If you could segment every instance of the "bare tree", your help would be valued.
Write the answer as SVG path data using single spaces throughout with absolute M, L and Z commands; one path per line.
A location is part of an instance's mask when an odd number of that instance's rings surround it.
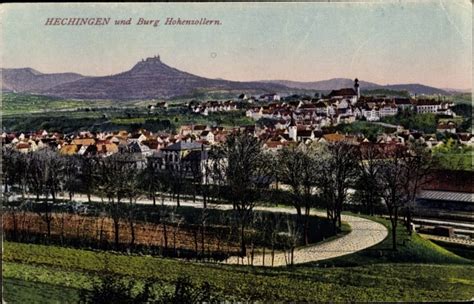
M 298 242 L 301 238 L 301 230 L 299 226 L 295 223 L 291 217 L 291 216 L 287 215 L 286 217 L 287 231 L 285 234 L 286 240 L 286 245 L 288 248 L 288 255 L 287 264 L 293 265 L 294 263 L 294 251 L 295 249 L 298 244 Z
M 95 157 L 84 157 L 79 157 L 79 171 L 78 178 L 81 186 L 81 190 L 86 193 L 89 204 L 91 201 L 91 195 L 96 189 L 96 174 L 95 169 L 96 171 L 98 165 L 99 159 Z
M 424 144 L 417 142 L 408 142 L 407 146 L 408 150 L 404 158 L 406 168 L 404 172 L 408 175 L 404 178 L 405 184 L 405 189 L 407 197 L 407 202 L 405 210 L 407 231 L 411 234 L 412 232 L 412 216 L 413 208 L 415 205 L 416 198 L 419 193 L 420 187 L 430 180 L 430 172 L 431 172 L 435 164 L 432 156 L 429 150 Z
M 75 192 L 79 187 L 80 182 L 79 177 L 80 159 L 75 156 L 63 156 L 64 164 L 64 188 L 69 194 L 69 200 L 72 200 L 73 196 Z
M 180 200 L 182 191 L 185 184 L 186 170 L 185 166 L 181 162 L 177 164 L 166 164 L 165 175 L 167 176 L 170 189 L 172 193 L 172 197 L 177 199 L 176 200 L 177 207 L 180 207 Z
M 4 193 L 8 193 L 11 188 L 15 186 L 19 187 L 23 196 L 26 189 L 26 185 L 27 181 L 26 177 L 27 169 L 27 158 L 25 154 L 19 152 L 13 148 L 4 146 L 2 149 L 2 164 L 1 168 L 2 172 L 2 179 L 4 187 Z M 10 189 L 8 188 L 10 185 Z
M 215 161 L 223 166 L 216 169 L 223 169 L 223 174 L 227 188 L 227 197 L 232 203 L 240 224 L 240 231 L 241 255 L 246 257 L 246 251 L 245 228 L 256 203 L 258 191 L 257 190 L 260 178 L 266 175 L 262 151 L 262 145 L 258 139 L 250 135 L 240 134 L 234 134 L 228 137 L 224 145 L 219 148 L 213 157 L 219 159 Z
M 168 247 L 168 230 L 167 223 L 169 219 L 169 217 L 172 217 L 173 216 L 173 212 L 169 212 L 168 208 L 165 206 L 163 205 L 159 207 L 159 221 L 163 227 L 163 243 L 165 251 L 167 251 Z
M 302 184 L 302 176 L 305 164 L 305 157 L 304 152 L 297 148 L 293 147 L 282 149 L 278 154 L 279 170 L 278 175 L 281 182 L 287 185 L 291 188 L 292 198 L 293 196 L 292 203 L 296 210 L 297 214 L 297 220 L 300 224 L 302 216 L 303 195 Z
M 318 185 L 321 189 L 323 198 L 326 200 L 328 217 L 332 222 L 335 230 L 341 230 L 341 216 L 343 205 L 347 197 L 347 191 L 353 184 L 357 174 L 358 159 L 356 152 L 356 147 L 344 141 L 330 143 L 324 148 L 318 151 L 317 158 L 321 169 L 318 173 Z
M 142 185 L 144 186 L 144 189 L 153 200 L 153 205 L 156 206 L 156 196 L 157 192 L 163 189 L 162 181 L 161 163 L 161 158 L 149 157 L 147 159 L 147 163 L 146 167 L 143 171 L 142 177 L 143 181 Z
M 38 213 L 47 226 L 47 233 L 49 239 L 51 235 L 51 224 L 53 219 L 52 214 L 52 206 L 56 204 L 57 194 L 60 190 L 64 172 L 64 160 L 56 153 L 46 149 L 45 149 L 29 154 L 28 179 L 30 187 L 36 194 L 38 200 L 41 195 L 45 196 L 44 200 L 39 208 Z M 52 198 L 52 205 L 49 202 L 49 194 Z
M 383 154 L 380 147 L 375 144 L 369 143 L 360 146 L 358 155 L 359 159 L 358 174 L 355 186 L 358 195 L 366 213 L 370 215 L 374 215 L 375 206 L 380 202 L 380 194 L 381 188 L 378 175 L 379 173 L 379 163 Z
M 392 233 L 392 246 L 395 251 L 397 248 L 397 231 L 400 209 L 404 207 L 407 202 L 407 198 L 405 194 L 406 188 L 405 189 L 406 181 L 404 180 L 407 176 L 406 170 L 407 168 L 403 159 L 405 152 L 403 148 L 398 148 L 379 165 L 380 178 L 382 189 L 383 189 L 382 194 L 383 199 L 388 211 L 391 223 Z
M 410 143 L 406 146 L 398 146 L 395 150 L 388 154 L 386 159 L 379 164 L 380 179 L 383 191 L 382 196 L 388 211 L 392 228 L 392 246 L 395 251 L 397 248 L 397 229 L 400 215 L 400 211 L 405 211 L 407 216 L 406 225 L 409 232 L 411 233 L 411 210 L 421 185 L 427 180 L 428 173 L 431 169 L 432 161 L 429 151 L 424 146 L 417 143 Z
M 313 155 L 311 150 L 305 146 L 302 148 L 287 148 L 280 151 L 278 155 L 279 171 L 278 175 L 281 182 L 290 186 L 293 198 L 292 202 L 297 212 L 297 224 L 303 231 L 303 237 L 306 245 L 309 241 L 308 237 L 309 231 L 309 222 L 310 210 L 314 200 L 314 188 L 317 183 L 317 179 L 318 163 Z M 304 217 L 302 214 L 302 208 L 304 208 Z
M 108 212 L 113 221 L 115 246 L 118 248 L 120 245 L 120 222 L 123 217 L 128 217 L 130 224 L 130 218 L 133 214 L 131 208 L 126 209 L 123 203 L 124 199 L 129 198 L 130 203 L 130 207 L 133 207 L 133 198 L 137 195 L 134 188 L 136 184 L 136 167 L 137 165 L 131 154 L 124 152 L 119 152 L 108 157 L 100 159 L 97 163 L 94 178 L 96 181 L 96 187 L 99 194 L 106 196 L 108 203 Z M 134 231 L 132 231 L 132 241 L 134 241 Z

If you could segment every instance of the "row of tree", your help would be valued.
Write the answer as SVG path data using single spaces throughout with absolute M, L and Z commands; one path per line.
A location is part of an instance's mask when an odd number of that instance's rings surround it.
M 373 215 L 377 207 L 383 203 L 391 221 L 393 237 L 393 247 L 396 248 L 396 230 L 401 212 L 407 217 L 407 228 L 410 229 L 411 212 L 417 192 L 424 181 L 432 164 L 430 153 L 426 148 L 414 142 L 387 148 L 372 144 L 354 145 L 344 141 L 329 144 L 303 145 L 283 149 L 276 153 L 265 152 L 258 138 L 244 134 L 233 134 L 223 145 L 214 147 L 205 156 L 172 164 L 163 163 L 163 159 L 150 157 L 145 163 L 138 160 L 133 153 L 121 152 L 105 157 L 62 156 L 55 152 L 47 149 L 25 154 L 9 149 L 3 149 L 3 179 L 6 193 L 13 187 L 23 195 L 30 194 L 45 198 L 42 216 L 47 225 L 47 234 L 51 235 L 51 205 L 55 205 L 59 191 L 67 191 L 71 199 L 76 192 L 85 193 L 91 200 L 91 195 L 97 195 L 107 204 L 108 212 L 114 224 L 115 244 L 119 244 L 120 221 L 126 211 L 133 245 L 135 237 L 135 205 L 138 198 L 145 194 L 153 199 L 154 205 L 159 195 L 164 202 L 164 192 L 179 202 L 180 194 L 191 192 L 194 196 L 201 195 L 205 210 L 208 203 L 225 200 L 232 204 L 239 223 L 241 253 L 244 257 L 247 253 L 245 232 L 257 202 L 266 200 L 269 184 L 288 191 L 289 203 L 295 207 L 297 215 L 297 228 L 301 233 L 304 243 L 308 243 L 308 224 L 311 208 L 324 205 L 335 232 L 340 231 L 342 225 L 341 214 L 348 200 L 350 189 L 356 189 L 352 202 L 360 202 L 363 211 Z M 132 208 L 124 208 L 125 203 Z

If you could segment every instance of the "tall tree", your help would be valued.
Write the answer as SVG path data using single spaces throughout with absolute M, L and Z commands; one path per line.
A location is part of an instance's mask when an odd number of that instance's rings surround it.
M 384 161 L 379 164 L 379 177 L 383 191 L 381 193 L 390 218 L 392 234 L 392 246 L 393 250 L 397 250 L 397 230 L 400 212 L 400 209 L 404 207 L 407 202 L 405 193 L 406 189 L 406 181 L 404 180 L 407 176 L 406 172 L 407 168 L 404 162 L 404 156 L 405 152 L 403 147 L 397 147 L 396 151 L 391 152 Z
M 374 216 L 375 208 L 380 203 L 380 193 L 381 189 L 379 179 L 379 168 L 378 164 L 383 156 L 380 148 L 378 145 L 371 143 L 363 144 L 359 148 L 358 154 L 359 158 L 358 174 L 357 179 L 355 184 L 356 194 L 366 213 Z
M 79 172 L 78 177 L 80 185 L 80 188 L 83 193 L 86 193 L 89 203 L 91 202 L 91 194 L 96 190 L 98 190 L 96 186 L 97 186 L 96 181 L 97 183 L 96 176 L 97 178 L 96 171 L 98 166 L 99 158 L 91 156 L 84 156 L 79 158 L 78 164 L 79 166 Z
M 139 195 L 138 178 L 139 170 L 138 172 L 137 163 L 132 154 L 125 151 L 123 151 L 97 161 L 94 177 L 99 195 L 107 197 L 108 203 L 108 210 L 109 214 L 112 219 L 114 227 L 114 238 L 116 247 L 120 247 L 120 222 L 122 218 L 127 218 L 131 228 L 132 238 L 132 245 L 134 241 L 134 225 L 132 219 L 134 215 L 134 208 L 135 198 Z M 130 203 L 128 207 L 124 206 L 123 200 L 128 199 Z
M 249 220 L 256 203 L 258 193 L 257 189 L 259 184 L 259 180 L 267 174 L 264 162 L 261 142 L 253 136 L 241 133 L 237 133 L 228 137 L 226 142 L 220 147 L 214 157 L 220 159 L 216 162 L 223 166 L 217 166 L 218 170 L 223 169 L 223 173 L 228 191 L 227 196 L 232 203 L 236 212 L 240 227 L 241 256 L 246 256 L 246 244 L 245 229 Z
M 162 181 L 161 162 L 161 158 L 157 158 L 152 156 L 147 158 L 147 163 L 145 168 L 142 172 L 141 176 L 143 183 L 141 183 L 143 190 L 147 192 L 150 197 L 152 198 L 154 207 L 156 204 L 156 196 L 157 192 L 163 189 Z
M 278 171 L 279 180 L 291 188 L 292 198 L 292 203 L 296 210 L 297 214 L 297 225 L 302 230 L 305 244 L 308 244 L 308 227 L 309 223 L 310 209 L 313 204 L 314 198 L 314 188 L 317 182 L 317 162 L 313 156 L 312 151 L 306 146 L 304 147 L 299 147 L 285 148 L 278 153 Z M 304 207 L 304 215 L 303 217 L 302 210 Z
M 430 151 L 424 144 L 416 141 L 412 142 L 410 140 L 407 145 L 408 150 L 404 158 L 405 162 L 405 174 L 408 175 L 404 178 L 405 184 L 405 190 L 407 198 L 407 204 L 405 210 L 407 231 L 411 234 L 412 230 L 412 214 L 415 204 L 416 198 L 422 185 L 429 181 L 431 172 L 435 164 Z
M 185 163 L 184 165 L 181 159 L 179 162 L 174 164 L 167 164 L 165 170 L 164 174 L 167 176 L 169 188 L 171 190 L 173 198 L 176 198 L 177 207 L 180 207 L 180 203 L 181 195 L 185 186 L 186 170 Z
M 80 166 L 80 159 L 76 156 L 63 156 L 64 164 L 64 190 L 69 193 L 69 200 L 71 200 L 74 194 L 80 186 L 79 172 Z
M 35 193 L 38 199 L 40 196 L 44 195 L 44 200 L 41 205 L 38 213 L 45 222 L 47 226 L 47 231 L 48 239 L 51 235 L 51 224 L 53 219 L 52 212 L 52 205 L 56 204 L 57 194 L 61 189 L 62 183 L 64 176 L 64 159 L 55 152 L 48 149 L 44 149 L 39 151 L 30 153 L 28 160 L 28 179 L 30 187 Z M 52 201 L 51 205 L 49 201 L 49 195 L 51 195 Z
M 345 141 L 338 141 L 340 142 L 330 143 L 317 151 L 317 158 L 320 169 L 318 172 L 318 185 L 322 193 L 321 193 L 327 205 L 327 211 L 328 217 L 331 221 L 335 230 L 340 230 L 342 225 L 341 220 L 341 216 L 343 205 L 347 197 L 347 191 L 354 183 L 357 173 L 358 160 L 356 152 L 356 147 Z

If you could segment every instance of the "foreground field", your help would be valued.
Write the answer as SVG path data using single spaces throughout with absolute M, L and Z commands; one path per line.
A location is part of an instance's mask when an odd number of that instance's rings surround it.
M 67 294 L 71 302 L 76 300 L 80 289 L 91 290 L 92 282 L 105 270 L 141 285 L 147 278 L 153 278 L 157 285 L 170 286 L 178 276 L 186 275 L 196 282 L 208 281 L 223 299 L 279 301 L 398 301 L 402 300 L 421 301 L 464 300 L 472 299 L 474 292 L 474 281 L 472 277 L 474 266 L 471 261 L 459 257 L 415 235 L 411 236 L 401 233 L 400 250 L 396 253 L 389 250 L 390 238 L 373 248 L 325 263 L 301 265 L 297 267 L 269 269 L 258 267 L 229 266 L 213 264 L 203 264 L 145 256 L 130 256 L 105 252 L 5 242 L 4 247 L 4 271 L 6 300 L 12 302 L 36 293 L 48 294 L 49 302 L 62 302 Z M 60 286 L 67 287 L 65 294 L 61 292 Z

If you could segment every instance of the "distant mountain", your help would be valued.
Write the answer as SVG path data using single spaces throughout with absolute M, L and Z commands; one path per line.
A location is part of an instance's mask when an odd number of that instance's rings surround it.
M 334 89 L 353 87 L 354 81 L 353 79 L 343 78 L 333 78 L 333 79 L 311 82 L 302 82 L 282 80 L 277 80 L 261 81 L 265 83 L 274 83 L 284 85 L 291 88 L 324 91 L 330 91 Z M 361 91 L 380 89 L 386 89 L 396 91 L 407 91 L 412 94 L 425 94 L 429 95 L 434 94 L 450 94 L 447 91 L 433 87 L 420 84 L 406 84 L 384 85 L 363 81 L 359 81 Z
M 331 78 L 333 79 L 319 81 L 309 82 L 303 82 L 284 80 L 276 80 L 260 81 L 266 83 L 274 83 L 283 85 L 291 88 L 324 91 L 330 91 L 336 89 L 353 87 L 354 83 L 354 79 L 342 78 Z M 366 89 L 368 88 L 373 89 L 383 87 L 379 85 L 371 82 L 359 81 L 360 87 Z
M 471 93 L 471 89 L 464 89 L 448 88 L 442 88 L 442 90 L 455 94 L 458 94 Z
M 447 95 L 450 93 L 446 91 L 438 88 L 437 88 L 420 84 L 398 84 L 394 85 L 386 85 L 382 87 L 384 88 L 394 90 L 402 91 L 403 90 L 407 91 L 413 94 L 422 94 L 431 95 L 438 94 Z
M 0 78 L 2 81 L 2 91 L 17 92 L 39 93 L 45 90 L 53 87 L 62 84 L 78 80 L 84 78 L 82 75 L 74 73 L 64 73 L 44 74 L 36 70 L 29 68 L 20 68 L 16 69 L 0 69 Z
M 219 79 L 212 79 L 191 74 L 169 66 L 162 62 L 158 55 L 139 62 L 129 70 L 115 75 L 99 77 L 89 77 L 74 73 L 67 73 L 45 74 L 30 68 L 12 69 L 0 69 L 0 77 L 3 91 L 31 93 L 66 98 L 89 99 L 133 99 L 166 98 L 191 95 L 197 92 L 219 90 L 243 92 L 254 94 L 277 92 L 275 93 L 290 93 L 296 90 L 314 90 L 328 92 L 334 89 L 353 87 L 353 80 L 346 78 L 335 78 L 327 80 L 310 82 L 302 82 L 283 80 L 277 80 L 242 82 Z M 362 92 L 369 90 L 384 89 L 400 91 L 404 90 L 414 94 L 450 94 L 445 90 L 419 84 L 406 84 L 384 85 L 363 81 L 359 81 Z
M 139 62 L 130 70 L 116 75 L 101 77 L 91 77 L 83 78 L 73 82 L 68 82 L 43 90 L 41 93 L 45 95 L 68 98 L 91 99 L 132 99 L 165 98 L 187 95 L 199 89 L 212 90 L 254 90 L 264 92 L 271 92 L 284 90 L 288 88 L 278 84 L 267 84 L 256 82 L 239 82 L 216 79 L 211 79 L 191 74 L 171 67 L 162 62 L 159 57 L 153 57 Z

